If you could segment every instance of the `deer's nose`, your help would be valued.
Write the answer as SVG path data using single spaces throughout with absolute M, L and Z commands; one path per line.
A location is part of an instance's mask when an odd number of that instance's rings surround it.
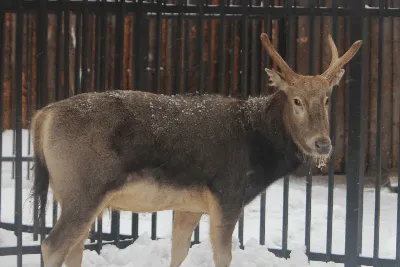
M 330 139 L 326 138 L 320 138 L 315 141 L 315 146 L 318 153 L 322 155 L 325 155 L 329 153 L 331 149 L 331 143 Z

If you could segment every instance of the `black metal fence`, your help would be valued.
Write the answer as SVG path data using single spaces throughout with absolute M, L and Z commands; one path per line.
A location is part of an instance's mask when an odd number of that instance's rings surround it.
M 371 18 L 379 18 L 377 121 L 377 166 L 375 203 L 374 252 L 372 258 L 360 257 L 362 232 L 365 140 L 365 97 L 363 87 L 368 78 L 362 63 L 366 55 L 364 47 L 349 64 L 346 81 L 348 96 L 348 111 L 347 190 L 345 253 L 341 255 L 332 253 L 332 226 L 334 178 L 333 165 L 329 167 L 326 253 L 318 253 L 310 251 L 312 176 L 307 176 L 306 196 L 305 243 L 309 260 L 338 262 L 350 267 L 362 265 L 377 266 L 400 266 L 400 232 L 397 230 L 396 259 L 379 259 L 380 190 L 382 177 L 381 168 L 382 89 L 383 27 L 385 17 L 400 17 L 400 10 L 381 0 L 376 7 L 365 6 L 370 2 L 355 0 L 342 4 L 338 0 L 326 1 L 311 0 L 307 1 L 204 1 L 91 1 L 1 0 L 0 6 L 0 85 L 2 89 L 0 96 L 0 116 L 5 120 L 5 105 L 8 89 L 11 96 L 11 112 L 13 135 L 12 156 L 1 155 L 1 162 L 12 164 L 12 176 L 15 182 L 15 222 L 5 222 L 0 219 L 0 228 L 14 231 L 17 238 L 17 245 L 12 247 L 0 247 L 0 256 L 17 255 L 17 266 L 22 266 L 23 254 L 40 254 L 39 245 L 23 246 L 22 233 L 32 233 L 35 241 L 39 236 L 38 222 L 23 225 L 23 172 L 30 169 L 31 154 L 30 149 L 25 156 L 22 148 L 31 144 L 23 144 L 24 116 L 28 125 L 32 112 L 48 103 L 80 92 L 103 91 L 109 88 L 123 88 L 131 90 L 144 90 L 160 93 L 180 93 L 192 90 L 223 93 L 245 98 L 249 96 L 267 92 L 266 80 L 262 70 L 272 64 L 267 54 L 261 50 L 259 36 L 262 31 L 266 32 L 278 42 L 279 52 L 294 66 L 295 26 L 299 17 L 309 17 L 309 51 L 315 51 L 315 17 L 330 17 L 332 22 L 330 31 L 335 41 L 340 40 L 338 21 L 342 18 L 346 19 L 351 43 L 359 39 L 368 40 L 369 36 L 367 25 Z M 111 233 L 103 233 L 101 220 L 97 220 L 92 232 L 91 243 L 85 247 L 100 251 L 103 244 L 112 243 L 124 248 L 138 237 L 138 214 L 132 214 L 132 235 L 120 235 L 119 212 L 112 212 Z M 284 177 L 282 235 L 282 249 L 271 249 L 277 256 L 288 257 L 288 222 L 289 178 Z M 260 223 L 260 244 L 265 244 L 265 214 L 266 197 L 264 192 L 261 196 Z M 7 38 L 11 38 L 13 70 L 7 70 L 5 44 Z M 331 115 L 331 138 L 335 141 L 336 96 L 333 92 Z M 157 212 L 152 215 L 151 237 L 157 239 Z M 314 53 L 309 53 L 308 73 L 315 73 Z M 171 48 L 167 59 L 163 58 L 163 40 Z M 244 217 L 239 223 L 239 239 L 243 243 Z M 8 37 L 3 32 L 11 21 L 15 26 Z M 55 53 L 51 62 L 49 41 L 53 37 Z M 53 204 L 53 223 L 57 220 L 58 206 Z M 194 243 L 199 243 L 199 228 L 195 230 Z M 5 71 L 11 72 L 9 88 L 6 80 Z M 50 27 L 50 16 L 54 16 L 56 27 Z M 238 57 L 231 56 L 234 50 L 239 48 Z M 109 32 L 110 15 L 113 19 L 111 27 L 115 30 Z M 198 29 L 209 28 L 206 36 Z M 400 230 L 400 213 L 398 213 L 397 226 Z M 0 153 L 5 145 L 0 138 Z M 233 40 L 238 36 L 240 41 L 237 46 Z M 190 46 L 196 47 L 192 58 Z M 216 57 L 212 59 L 211 52 L 214 48 Z M 212 25 L 212 21 L 218 21 L 217 27 Z M 169 65 L 166 72 L 161 65 Z M 211 28 L 216 37 L 213 42 Z M 166 32 L 170 41 L 164 40 Z M 207 38 L 208 48 L 203 46 Z M 398 164 L 398 178 L 400 174 L 400 164 Z M 209 58 L 204 65 L 204 56 Z M 250 23 L 253 30 L 249 35 Z M 35 202 L 34 213 L 38 210 Z M 50 226 L 44 230 L 49 233 Z M 166 19 L 172 24 L 164 23 Z M 71 56 L 71 45 L 74 52 Z

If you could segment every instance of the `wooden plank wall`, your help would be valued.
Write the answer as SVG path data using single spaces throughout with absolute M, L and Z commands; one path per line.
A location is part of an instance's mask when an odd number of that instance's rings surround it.
M 194 92 L 198 89 L 200 71 L 197 55 L 200 48 L 197 44 L 197 35 L 203 34 L 203 55 L 201 60 L 204 65 L 204 92 L 220 92 L 238 97 L 241 95 L 241 65 L 243 58 L 241 52 L 243 44 L 241 37 L 243 25 L 240 20 L 227 19 L 225 28 L 226 40 L 224 51 L 220 51 L 219 37 L 221 33 L 219 20 L 205 20 L 203 29 L 197 29 L 196 18 L 183 20 L 182 28 L 178 29 L 176 19 L 162 19 L 160 87 L 161 92 L 168 94 L 180 84 L 183 91 Z M 384 171 L 389 171 L 395 167 L 398 161 L 400 102 L 400 63 L 396 60 L 400 55 L 400 18 L 384 18 L 382 86 L 383 90 L 382 131 L 382 162 Z M 315 39 L 313 51 L 309 51 L 310 19 L 306 17 L 298 17 L 295 21 L 295 36 L 287 37 L 282 30 L 283 21 L 273 21 L 271 30 L 273 42 L 276 47 L 284 48 L 284 38 L 291 38 L 296 48 L 293 53 L 295 70 L 303 74 L 309 74 L 309 53 L 313 52 L 314 74 L 320 73 L 326 69 L 330 61 L 330 51 L 326 43 L 326 39 L 332 28 L 332 17 L 316 17 L 313 22 Z M 365 22 L 370 32 L 364 43 L 365 48 L 363 67 L 364 74 L 363 87 L 366 93 L 366 171 L 371 173 L 375 172 L 376 152 L 378 65 L 378 18 L 366 18 Z M 36 42 L 37 28 L 37 14 L 25 15 L 24 32 L 23 79 L 23 128 L 29 127 L 29 119 L 35 108 L 36 98 L 36 61 L 38 57 Z M 267 82 L 264 71 L 263 52 L 259 38 L 260 31 L 267 31 L 260 20 L 250 20 L 247 32 L 248 42 L 248 74 L 247 85 L 251 94 L 268 93 L 275 89 L 266 87 Z M 5 71 L 3 94 L 4 98 L 3 109 L 4 113 L 3 126 L 4 130 L 13 128 L 13 106 L 15 39 L 15 14 L 7 14 L 5 27 L 1 31 L 5 38 L 5 59 L 2 63 Z M 334 168 L 336 173 L 344 173 L 346 165 L 348 109 L 347 80 L 343 78 L 337 90 L 335 154 Z M 124 49 L 122 90 L 133 89 L 135 80 L 134 49 L 135 34 L 134 30 L 135 14 L 128 14 L 124 21 Z M 56 61 L 56 37 L 57 19 L 55 15 L 49 15 L 48 38 L 48 87 L 47 94 L 50 102 L 56 99 L 56 80 L 55 65 L 59 63 L 62 74 L 63 70 L 62 45 L 60 62 Z M 156 17 L 150 17 L 145 20 L 148 24 L 148 52 L 145 56 L 146 66 L 141 71 L 144 75 L 146 87 L 139 90 L 152 91 L 154 87 L 156 56 Z M 82 74 L 91 91 L 95 91 L 95 57 L 96 39 L 96 16 L 91 14 L 88 21 L 87 44 L 88 71 Z M 114 88 L 115 48 L 115 16 L 108 15 L 107 58 L 108 62 L 106 84 L 106 88 Z M 70 54 L 70 95 L 81 92 L 81 88 L 75 88 L 75 71 L 82 66 L 75 64 L 76 41 L 76 16 L 71 12 L 71 23 L 66 33 L 63 29 L 62 36 L 69 33 L 71 41 L 68 47 Z M 349 29 L 347 18 L 339 17 L 337 26 L 339 39 L 337 45 L 341 55 L 350 47 Z M 317 1 L 320 6 L 332 7 L 332 0 Z M 390 0 L 389 6 L 400 7 L 400 0 Z M 222 75 L 218 73 L 220 64 L 225 64 L 226 72 Z M 218 76 L 224 79 L 224 88 L 218 88 Z M 378 6 L 378 0 L 369 0 L 368 6 Z M 307 5 L 308 0 L 298 0 L 296 5 Z M 225 62 L 219 62 L 220 53 L 225 53 Z M 181 59 L 181 69 L 176 68 L 178 55 Z M 284 0 L 275 0 L 274 5 L 282 5 Z M 346 0 L 339 0 L 339 6 L 346 6 Z M 179 71 L 182 75 L 179 81 L 174 78 Z M 181 39 L 175 38 L 181 29 Z M 211 0 L 212 4 L 218 4 L 219 0 Z M 176 49 L 180 42 L 181 50 Z M 188 54 L 184 55 L 186 45 Z M 267 62 L 275 66 L 274 62 Z M 62 88 L 64 83 L 62 76 Z

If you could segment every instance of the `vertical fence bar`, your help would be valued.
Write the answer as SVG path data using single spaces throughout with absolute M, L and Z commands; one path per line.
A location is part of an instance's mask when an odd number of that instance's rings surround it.
M 116 15 L 115 44 L 115 60 L 114 87 L 121 90 L 121 85 L 123 77 L 123 69 L 124 47 L 124 28 L 125 6 L 125 0 L 119 0 L 119 10 Z M 119 238 L 120 232 L 120 212 L 116 210 L 112 210 L 112 234 L 114 238 L 116 246 L 120 247 L 119 246 L 120 236 Z
M 153 212 L 151 216 L 151 238 L 152 240 L 156 240 L 157 238 L 157 212 Z
M 396 267 L 400 267 L 400 194 L 399 190 L 400 180 L 400 144 L 398 144 L 398 150 L 397 175 L 397 221 L 397 225 L 396 230 L 397 228 L 396 235 Z M 399 141 L 400 139 L 400 125 L 398 125 L 399 129 L 398 134 L 399 132 Z M 1 76 L 0 74 L 0 78 L 1 80 Z
M 244 233 L 244 207 L 243 210 L 239 219 L 238 231 L 239 245 L 240 243 L 239 247 L 242 249 L 244 249 L 243 239 Z
M 126 7 L 125 0 L 119 0 L 119 10 L 116 16 L 116 28 L 115 57 L 115 67 L 114 84 L 115 88 L 120 89 L 121 89 L 121 87 L 123 76 L 124 68 L 123 70 L 124 48 L 124 20 L 126 11 Z
M 134 31 L 132 35 L 132 39 L 133 49 L 132 53 L 134 66 L 133 65 L 134 75 L 134 79 L 133 90 L 137 90 L 139 86 L 140 82 L 141 69 L 140 68 L 140 57 L 142 56 L 141 51 L 140 33 L 141 31 L 140 23 L 142 19 L 142 15 L 141 11 L 142 5 L 142 0 L 139 0 L 138 3 L 139 4 L 134 15 L 133 23 L 132 28 Z M 139 217 L 137 213 L 132 213 L 132 222 L 131 229 L 133 241 L 134 241 L 138 238 L 139 222 Z
M 364 129 L 364 124 L 365 120 L 364 115 L 364 91 L 361 87 L 362 78 L 361 51 L 359 51 L 350 62 L 351 78 L 348 82 L 349 87 L 348 91 L 349 97 L 349 114 L 351 114 L 348 123 L 348 151 L 347 174 L 347 192 L 346 215 L 345 255 L 345 267 L 359 267 L 358 258 L 361 251 L 362 227 L 362 222 L 363 214 L 362 210 L 364 179 L 364 150 L 365 152 L 364 141 L 365 136 Z M 354 0 L 349 3 L 351 11 L 350 24 L 351 41 L 362 40 L 363 30 L 364 0 Z
M 62 31 L 62 12 L 63 11 L 59 10 L 56 13 L 57 19 L 56 38 L 55 43 L 56 41 L 56 57 L 55 74 L 55 96 L 56 100 L 60 100 L 62 95 L 61 88 L 61 65 L 57 63 L 61 62 L 61 45 L 62 39 L 61 41 Z M 61 0 L 60 3 L 61 5 Z
M 154 92 L 159 93 L 161 93 L 160 79 L 161 57 L 162 50 L 161 49 L 161 39 L 162 29 L 161 12 L 162 2 L 164 1 L 158 0 L 157 4 L 156 25 L 156 54 L 155 75 L 156 75 L 154 83 Z M 157 236 L 157 212 L 153 212 L 151 218 L 151 236 L 152 240 L 156 240 Z
M 266 191 L 263 191 L 260 197 L 260 245 L 265 245 L 265 240 L 266 234 L 265 230 L 266 218 Z M 265 14 L 263 23 L 264 25 L 264 32 L 266 32 L 270 37 L 271 35 L 271 30 L 270 32 L 271 26 L 271 0 L 264 0 L 263 4 L 264 4 L 263 10 L 264 9 Z M 267 84 L 266 80 L 267 76 L 263 68 L 261 71 L 263 73 L 262 78 L 262 88 L 260 93 L 261 93 L 265 92 L 265 88 L 267 88 Z M 263 63 L 264 61 L 264 67 L 269 67 L 269 55 L 264 49 Z
M 203 60 L 204 50 L 204 5 L 205 1 L 203 0 L 199 0 L 198 3 L 198 8 L 199 14 L 197 20 L 196 30 L 197 36 L 197 61 L 199 70 L 198 73 L 198 91 L 201 93 L 205 92 L 204 91 L 204 64 Z
M 142 57 L 141 48 L 141 32 L 142 28 L 140 24 L 142 20 L 142 0 L 137 1 L 138 5 L 139 4 L 134 14 L 134 18 L 132 21 L 133 25 L 132 26 L 133 31 L 132 38 L 133 49 L 132 53 L 133 57 L 133 61 L 134 67 L 133 65 L 134 77 L 133 90 L 137 90 L 140 86 L 141 74 L 141 68 L 140 61 L 141 63 L 140 57 Z M 139 218 L 138 213 L 132 213 L 132 223 L 131 227 L 132 235 L 134 242 L 138 238 Z M 131 89 L 133 88 L 128 88 Z
M 45 0 L 40 0 L 40 7 L 38 15 L 37 32 L 38 30 L 37 37 L 37 55 L 38 53 L 37 60 L 37 87 L 36 85 L 37 91 L 37 97 L 38 103 L 37 109 L 38 109 L 46 105 L 47 101 L 47 63 L 47 29 L 48 31 L 47 24 L 47 9 L 46 5 L 47 1 Z
M 226 25 L 226 17 L 225 12 L 226 0 L 220 0 L 219 4 L 220 16 L 219 42 L 218 53 L 218 68 L 217 79 L 218 83 L 217 90 L 219 94 L 223 94 L 224 93 L 225 79 L 225 69 L 226 53 L 225 49 L 226 37 L 225 29 Z
M 173 93 L 181 93 L 182 91 L 182 35 L 183 15 L 183 0 L 180 0 L 178 4 L 179 12 L 179 16 L 177 22 L 177 32 L 175 41 L 173 38 L 172 42 L 175 42 L 176 46 L 177 56 L 176 68 L 175 73 L 176 73 L 175 78 L 175 87 L 177 88 L 172 88 Z
M 33 205 L 33 240 L 36 241 L 38 240 L 39 230 L 40 223 L 38 219 L 39 215 L 38 198 L 37 196 L 34 196 Z M 40 100 L 41 94 L 38 85 L 40 85 L 39 80 L 37 77 L 36 81 L 37 86 L 36 87 L 36 109 L 40 108 Z M 36 43 L 38 48 L 37 51 L 38 56 L 39 54 L 40 49 L 38 45 L 39 43 L 38 38 L 36 38 Z M 39 62 L 38 57 L 37 58 L 37 62 Z M 33 41 L 32 39 L 32 43 L 33 45 Z M 31 30 L 34 31 L 34 29 Z M 38 21 L 39 23 L 39 18 Z
M 133 20 L 134 26 L 133 24 L 134 33 L 132 34 L 133 52 L 132 50 L 133 56 L 134 67 L 133 65 L 134 72 L 134 86 L 133 90 L 138 90 L 140 82 L 141 77 L 140 76 L 141 73 L 140 68 L 140 61 L 141 53 L 140 49 L 141 49 L 140 37 L 141 29 L 140 25 L 142 18 L 142 2 L 143 1 L 139 0 L 135 14 L 134 13 L 135 19 Z
M 252 38 L 251 53 L 251 77 L 250 82 L 251 86 L 250 93 L 253 97 L 254 96 L 258 95 L 260 90 L 260 75 L 259 68 L 261 65 L 261 43 L 259 37 L 261 33 L 260 30 L 260 21 L 255 19 L 252 22 L 252 28 L 251 30 L 252 34 L 251 40 Z M 250 4 L 251 8 L 254 5 L 258 7 L 262 4 L 260 0 L 251 0 Z
M 203 92 L 208 93 L 214 93 L 212 89 L 213 89 L 213 87 L 211 81 L 211 67 L 212 53 L 215 51 L 211 51 L 212 47 L 211 48 L 212 38 L 212 19 L 209 19 L 206 21 L 207 25 L 207 56 L 206 72 L 204 79 L 206 82 L 205 86 L 207 89 Z M 206 7 L 210 6 L 209 5 L 207 0 L 207 2 Z
M 289 194 L 289 177 L 285 175 L 284 179 L 283 198 L 283 220 L 282 225 L 283 223 L 282 240 L 282 253 L 283 257 L 288 258 L 288 251 L 287 247 L 288 239 L 288 216 Z M 286 39 L 286 59 L 288 62 L 289 66 L 293 67 L 293 57 L 291 56 L 292 50 L 292 38 L 293 34 L 292 15 L 293 11 L 292 10 L 292 0 L 288 1 L 285 1 L 287 10 L 288 10 L 286 18 L 287 18 L 287 31 L 288 33 Z
M 237 28 L 237 24 L 235 20 L 231 20 L 230 38 L 231 42 L 230 51 L 230 81 L 229 96 L 233 96 L 235 88 L 236 85 L 234 84 L 235 78 L 234 80 L 235 74 L 235 66 L 234 68 L 235 60 L 235 40 Z
M 161 48 L 161 40 L 162 28 L 161 15 L 161 11 L 162 1 L 158 0 L 157 4 L 156 25 L 156 51 L 155 70 L 155 74 L 154 87 L 153 91 L 157 93 L 161 93 L 160 78 L 161 58 L 162 49 Z M 151 216 L 156 217 L 156 213 Z
M 75 56 L 75 68 L 74 95 L 75 95 L 81 92 L 81 88 L 82 71 L 83 71 L 81 67 L 82 51 L 82 16 L 81 12 L 77 11 L 76 14 L 76 21 L 75 30 L 76 34 L 75 41 L 76 39 Z
M 312 179 L 311 166 L 309 166 L 309 170 L 306 179 L 306 213 L 305 224 L 306 222 L 305 231 L 305 238 L 306 254 L 308 255 L 310 254 L 311 228 L 312 198 Z M 311 10 L 309 17 L 309 71 L 309 75 L 313 75 L 315 67 L 314 64 L 315 60 L 315 52 L 314 54 L 315 45 L 315 0 L 309 0 L 309 6 Z
M 247 82 L 248 74 L 248 50 L 249 44 L 248 46 L 249 41 L 248 40 L 248 27 L 249 23 L 248 14 L 248 4 L 249 0 L 243 0 L 242 3 L 242 17 L 241 38 L 242 44 L 241 63 L 241 95 L 243 99 L 247 99 L 248 95 L 248 80 Z
M 138 237 L 139 236 L 138 231 L 139 221 L 139 217 L 137 213 L 132 213 L 132 224 L 131 228 L 133 241 L 135 241 Z
M 196 55 L 196 59 L 199 65 L 199 88 L 196 89 L 200 92 L 204 91 L 203 90 L 204 84 L 203 78 L 204 74 L 204 67 L 202 59 L 203 53 L 203 33 L 204 23 L 203 19 L 204 15 L 204 0 L 198 1 L 199 9 L 199 14 L 196 27 L 197 33 L 197 40 L 198 38 L 197 47 L 198 52 Z M 188 70 L 189 60 L 188 55 L 189 57 L 189 40 L 190 36 L 189 19 L 186 24 L 185 35 L 185 51 L 184 49 L 185 57 L 185 76 L 184 80 L 185 87 L 185 93 L 187 90 L 189 79 Z M 194 243 L 199 243 L 200 229 L 200 222 L 196 227 L 194 231 Z M 187 6 L 188 2 L 189 1 L 185 1 Z
M 102 34 L 101 28 L 102 24 L 101 23 L 101 11 L 100 11 L 95 14 L 95 57 L 94 61 L 95 59 L 94 65 L 95 63 L 94 72 L 95 72 L 94 79 L 94 91 L 96 91 L 100 90 L 100 79 L 101 63 L 102 57 L 101 50 L 102 44 L 101 37 L 102 39 L 101 32 Z M 99 4 L 100 6 L 100 2 L 96 2 Z
M 266 218 L 266 193 L 265 191 L 261 193 L 260 200 L 260 225 L 259 244 L 261 245 L 265 245 L 265 240 L 266 234 L 265 230 Z
M 177 73 L 176 66 L 179 60 L 176 54 L 177 54 L 176 47 L 176 36 L 175 29 L 178 29 L 177 24 L 175 27 L 175 19 L 173 18 L 171 19 L 167 19 L 165 23 L 171 27 L 170 36 L 168 36 L 168 32 L 166 32 L 167 37 L 166 41 L 167 40 L 166 44 L 168 44 L 168 40 L 170 40 L 170 46 L 166 45 L 166 53 L 168 56 L 168 48 L 170 49 L 170 53 L 169 56 L 172 60 L 169 60 L 169 66 L 167 66 L 167 62 L 166 60 L 165 67 L 165 76 L 170 76 L 170 81 L 168 85 L 165 81 L 165 93 L 174 94 L 176 94 L 176 83 Z M 178 19 L 179 21 L 179 17 L 178 15 Z M 168 79 L 165 80 L 167 81 Z
M 334 184 L 335 156 L 336 134 L 336 118 L 337 110 L 336 112 L 337 96 L 337 84 L 332 89 L 330 100 L 331 105 L 330 120 L 330 136 L 331 142 L 333 149 L 330 158 L 329 170 L 328 179 L 328 198 L 327 221 L 327 227 L 326 256 L 326 260 L 327 262 L 331 261 L 332 249 L 332 244 L 333 204 Z M 338 5 L 337 0 L 333 0 L 332 3 L 333 12 L 332 29 L 332 37 L 335 43 L 337 43 L 338 37 L 338 13 Z
M 45 0 L 40 0 L 40 9 L 38 23 L 38 51 L 39 56 L 37 66 L 38 76 L 37 96 L 40 91 L 39 102 L 41 107 L 45 106 L 48 102 L 48 96 L 47 92 L 48 88 L 47 79 L 47 62 L 48 54 L 47 49 L 48 27 L 48 23 L 47 6 Z M 46 215 L 45 211 L 39 215 L 41 219 L 39 223 L 40 227 L 40 240 L 42 243 L 46 235 Z M 41 254 L 41 266 L 44 266 L 43 258 Z
M 199 244 L 200 242 L 200 222 L 196 227 L 194 233 L 194 242 L 195 244 Z
M 149 35 L 150 29 L 150 18 L 143 15 L 142 23 L 140 26 L 142 29 L 141 34 L 141 48 L 142 54 L 140 62 L 140 67 L 142 71 L 143 78 L 141 79 L 141 83 L 140 87 L 143 89 L 148 90 L 149 80 L 149 74 L 148 70 L 149 62 L 148 58 L 150 49 L 149 47 L 150 43 L 150 39 Z M 159 65 L 160 66 L 161 65 L 161 61 L 160 60 Z M 145 13 L 143 12 L 143 14 L 147 14 Z M 161 52 L 161 47 L 160 50 Z
M 52 216 L 53 216 L 52 220 L 53 218 L 52 223 L 53 227 L 54 227 L 57 221 L 58 209 L 57 201 L 54 200 L 53 203 Z
M 200 37 L 203 38 L 203 28 L 204 24 L 203 20 L 204 16 L 204 0 L 200 0 L 202 1 L 199 1 L 200 9 L 200 16 L 198 19 L 197 28 L 198 34 L 201 31 Z M 199 41 L 197 44 L 197 49 L 201 49 L 201 53 L 199 50 L 200 55 L 198 59 L 199 61 L 201 74 L 200 72 L 199 77 L 202 82 L 204 73 L 202 71 L 204 70 L 203 59 L 202 61 L 204 49 L 203 48 L 203 42 L 199 48 Z M 200 243 L 200 222 L 199 222 L 194 231 L 194 243 L 196 244 Z M 203 85 L 203 82 L 200 86 L 200 90 L 198 91 L 202 92 L 204 83 Z M 199 37 L 199 35 L 196 36 Z M 200 24 L 200 29 L 199 27 Z
M 102 216 L 99 216 L 97 219 L 97 238 L 96 249 L 97 253 L 101 253 L 99 252 L 102 250 L 103 242 L 103 229 Z
M 22 137 L 22 87 L 22 67 L 23 45 L 23 22 L 24 20 L 22 10 L 23 0 L 18 0 L 18 9 L 16 13 L 16 37 L 15 44 L 16 42 L 15 63 L 15 100 L 16 108 L 15 112 L 16 124 L 16 147 L 15 162 L 16 160 L 15 169 L 15 222 L 16 226 L 17 248 L 17 266 L 22 267 L 23 244 L 22 241 Z
M 81 82 L 80 80 L 81 88 L 81 92 L 88 92 L 88 85 L 87 81 L 88 75 L 88 53 L 92 54 L 88 50 L 88 43 L 89 35 L 91 35 L 88 30 L 88 16 L 89 18 L 88 9 L 88 0 L 83 0 L 83 4 L 82 25 L 82 44 L 81 42 L 82 48 L 82 53 L 81 57 L 82 61 L 81 76 Z
M 94 243 L 96 240 L 94 235 L 96 226 L 96 218 L 93 223 L 92 221 L 92 223 L 89 231 L 89 235 L 88 237 L 90 241 L 90 243 Z
M 5 92 L 4 91 L 4 70 L 5 66 L 4 61 L 4 36 L 5 18 L 5 14 L 3 10 L 0 10 L 0 86 L 1 92 Z M 0 95 L 0 119 L 1 117 L 0 126 L 0 130 L 2 134 L 3 132 L 4 109 L 4 94 L 2 93 Z M 2 204 L 2 170 L 3 162 L 1 159 L 0 164 L 0 209 L 1 211 Z M 2 160 L 3 156 L 3 138 L 0 138 L 0 157 Z M 1 219 L 1 212 L 0 213 L 0 221 Z
M 62 10 L 57 10 L 56 13 L 57 19 L 56 38 L 55 42 L 56 42 L 56 56 L 55 75 L 55 99 L 56 101 L 60 100 L 62 95 L 61 86 L 61 64 L 57 64 L 62 61 L 61 60 L 61 47 L 62 39 L 61 41 L 62 35 L 62 24 L 63 20 L 62 14 L 63 14 Z M 53 228 L 56 223 L 58 214 L 58 204 L 56 200 L 53 200 L 53 207 L 52 214 L 53 218 L 52 222 Z M 69 47 L 64 47 L 65 50 Z M 61 4 L 62 4 L 60 0 L 59 2 Z
M 112 236 L 114 239 L 114 243 L 118 248 L 120 244 L 120 215 L 119 211 L 115 210 L 112 210 L 111 228 L 111 232 Z
M 382 171 L 381 170 L 382 164 L 381 147 L 382 125 L 382 88 L 383 66 L 383 50 L 384 28 L 384 19 L 383 15 L 385 0 L 379 0 L 379 22 L 378 29 L 379 33 L 378 42 L 378 77 L 377 100 L 377 112 L 376 147 L 376 164 L 377 174 L 375 184 L 375 204 L 374 227 L 374 245 L 373 252 L 374 266 L 377 267 L 379 258 L 379 246 L 380 214 L 380 193 Z
M 240 39 L 242 44 L 241 51 L 241 95 L 242 99 L 247 99 L 248 95 L 248 87 L 247 89 L 248 81 L 247 82 L 248 74 L 248 27 L 249 23 L 247 14 L 248 12 L 248 0 L 242 0 L 242 16 L 241 35 Z M 238 232 L 238 236 L 240 244 L 240 248 L 244 248 L 243 242 L 244 230 L 244 210 L 240 217 L 239 221 Z
M 93 56 L 93 47 L 95 31 L 95 16 L 89 13 L 88 15 L 87 13 L 88 27 L 88 46 L 87 67 L 87 71 L 86 69 L 87 74 L 86 79 L 87 79 L 86 86 L 86 92 L 91 92 L 93 87 L 94 74 L 94 70 L 95 66 L 94 65 L 94 61 L 93 57 L 95 57 L 95 53 Z
M 47 49 L 48 27 L 47 0 L 40 0 L 40 8 L 38 16 L 38 32 L 37 45 L 38 49 L 37 66 L 38 73 L 37 86 L 37 96 L 39 103 L 38 108 L 45 106 L 48 102 L 48 97 L 47 93 L 48 89 L 47 80 L 47 63 L 48 53 Z M 42 242 L 46 235 L 46 221 L 45 212 L 40 214 L 41 219 L 40 224 L 40 241 Z M 41 257 L 41 266 L 44 266 L 43 261 L 42 254 Z
M 282 256 L 285 258 L 289 257 L 288 256 L 287 244 L 288 238 L 288 219 L 289 191 L 289 177 L 285 176 L 283 181 L 284 185 L 283 192 L 283 212 L 282 231 Z
M 33 33 L 32 26 L 32 14 L 28 13 L 26 16 L 27 34 L 28 37 L 26 50 L 27 62 L 28 68 L 27 66 L 26 74 L 27 79 L 27 106 L 28 128 L 30 129 L 31 124 L 32 112 L 32 101 L 33 81 L 32 68 L 28 67 L 32 65 L 32 31 Z M 31 155 L 32 148 L 31 147 L 31 130 L 28 133 L 28 155 Z M 28 160 L 27 165 L 27 179 L 30 180 L 31 176 L 30 167 L 32 162 Z M 0 163 L 0 174 L 1 172 L 1 165 Z M 0 184 L 1 182 L 1 175 L 0 177 Z M 4 118 L 1 116 L 0 114 L 0 118 Z M 1 152 L 1 147 L 0 150 Z
M 64 98 L 68 98 L 70 94 L 70 70 L 69 72 L 70 64 L 69 56 L 70 48 L 70 20 L 69 1 L 67 0 L 63 0 L 64 14 L 64 52 L 63 56 L 64 64 Z
M 306 254 L 309 255 L 310 253 L 311 228 L 311 224 L 312 200 L 312 179 L 311 168 L 309 168 L 309 171 L 306 177 L 306 216 L 305 221 L 306 225 L 305 230 L 305 238 Z M 312 54 L 311 51 L 314 51 L 310 49 L 310 54 Z
M 12 130 L 13 134 L 13 140 L 12 151 L 12 155 L 15 155 L 15 142 L 16 138 L 15 133 L 16 135 L 15 130 L 16 126 L 15 125 L 16 118 L 15 117 L 15 112 L 12 112 L 11 116 L 12 116 L 11 128 L 14 130 Z M 12 172 L 11 179 L 15 180 L 15 161 L 12 161 Z M 11 92 L 12 99 L 15 99 L 15 89 L 14 91 L 12 86 L 11 85 L 12 94 Z M 15 103 L 14 101 L 13 106 Z
M 101 53 L 100 51 L 102 60 L 100 62 L 101 67 L 99 68 L 101 69 L 100 74 L 100 86 L 99 90 L 101 91 L 105 91 L 106 89 L 107 74 L 108 66 L 108 41 L 107 21 L 108 17 L 107 8 L 106 3 L 107 5 L 107 0 L 102 0 L 101 19 Z
M 197 41 L 197 48 L 196 61 L 199 65 L 198 81 L 199 87 L 196 89 L 200 92 L 203 92 L 204 82 L 203 78 L 204 76 L 204 66 L 202 58 L 204 51 L 203 40 L 204 18 L 204 0 L 198 1 L 199 14 L 196 26 L 198 43 Z M 200 222 L 196 227 L 194 231 L 194 243 L 197 244 L 199 243 L 200 235 Z M 189 61 L 188 57 L 189 53 L 189 43 L 186 43 L 185 51 L 186 55 L 185 64 L 188 65 Z M 185 40 L 189 40 L 190 36 L 188 24 L 189 24 L 189 20 L 187 23 L 187 33 L 185 30 Z M 185 83 L 188 83 L 188 71 L 185 76 Z
M 34 196 L 33 205 L 33 239 L 34 241 L 38 241 L 40 228 L 39 215 L 39 198 L 36 196 Z M 40 45 L 39 47 L 40 42 L 39 38 L 36 38 L 36 44 L 37 50 L 36 52 L 38 56 L 36 58 L 37 66 L 36 93 L 36 100 L 35 107 L 37 111 L 41 106 L 41 101 L 40 80 L 39 62 L 40 60 Z M 40 21 L 39 16 L 38 14 L 37 16 L 37 25 L 38 27 Z M 40 32 L 36 26 L 37 36 L 41 33 Z M 43 266 L 43 263 L 40 265 Z M 33 36 L 32 34 L 32 38 L 33 40 Z M 33 41 L 32 39 L 32 43 L 33 45 Z M 31 30 L 34 31 L 35 29 Z
M 400 156 L 398 158 L 397 166 L 398 164 L 397 173 L 397 181 L 398 185 L 397 194 L 397 218 L 396 245 L 396 267 L 400 267 L 400 194 L 399 190 L 400 180 Z M 400 144 L 398 146 L 398 155 L 400 155 Z M 400 138 L 400 130 L 399 132 L 399 140 Z M 400 125 L 398 126 L 399 128 L 400 126 Z
M 183 65 L 184 70 L 183 85 L 183 89 L 184 93 L 188 92 L 189 71 L 188 67 L 189 61 L 189 20 L 186 20 L 185 24 L 184 22 L 184 51 L 183 49 L 184 56 L 183 54 L 184 60 L 184 67 Z

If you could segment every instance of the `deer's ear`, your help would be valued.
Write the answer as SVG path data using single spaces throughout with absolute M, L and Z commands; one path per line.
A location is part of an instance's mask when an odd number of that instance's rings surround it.
M 270 82 L 269 86 L 274 86 L 281 90 L 286 90 L 284 89 L 288 88 L 288 84 L 285 80 L 285 79 L 284 75 L 278 72 L 265 68 L 265 71 L 269 77 Z
M 345 70 L 344 69 L 340 69 L 330 80 L 329 82 L 330 88 L 331 88 L 336 85 L 338 85 L 345 72 Z

